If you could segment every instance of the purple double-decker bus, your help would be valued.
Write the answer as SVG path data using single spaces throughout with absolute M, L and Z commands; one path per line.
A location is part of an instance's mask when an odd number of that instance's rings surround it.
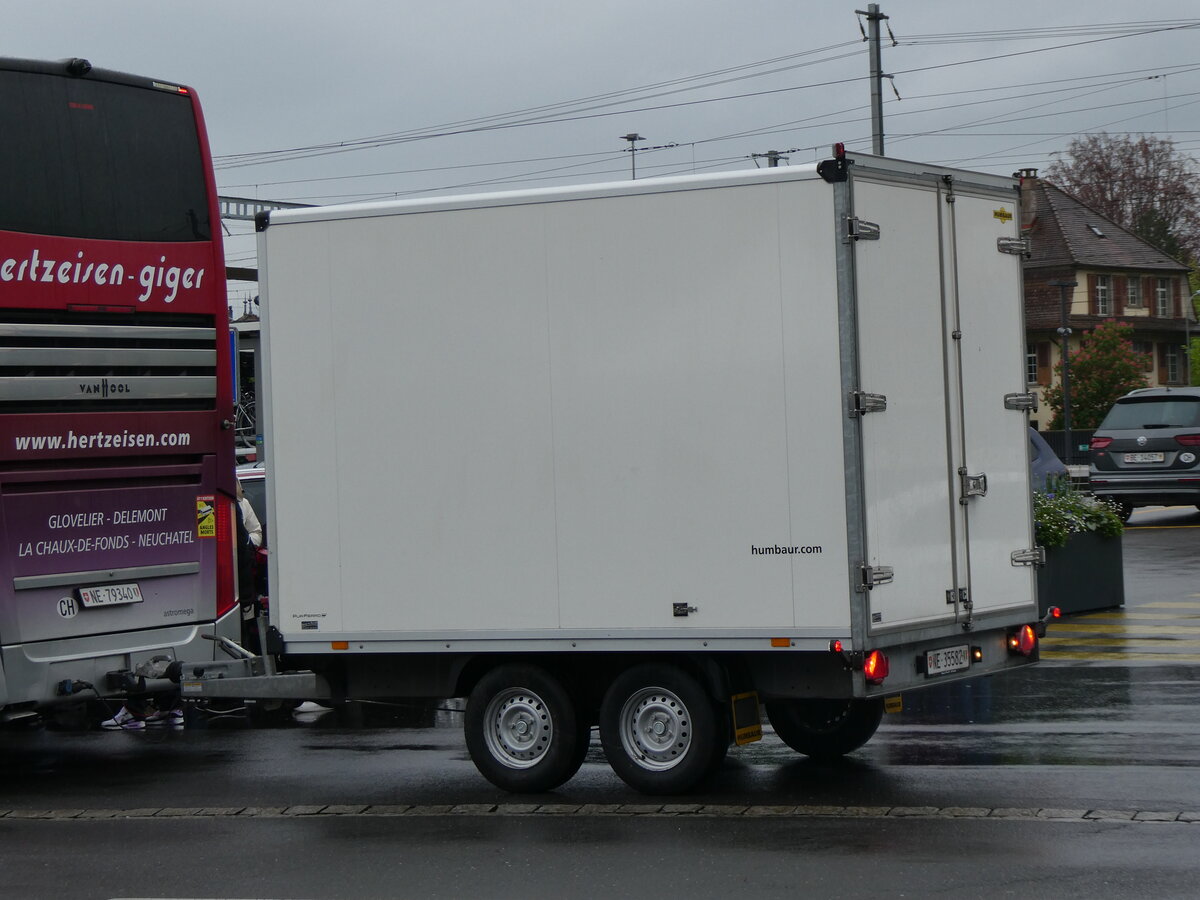
M 0 722 L 41 714 L 86 696 L 118 696 L 147 688 L 164 660 L 212 658 L 214 644 L 203 635 L 239 635 L 233 548 L 234 474 L 232 374 L 222 245 L 215 183 L 201 109 L 194 92 L 178 84 L 92 68 L 83 58 L 55 63 L 0 58 L 0 133 L 0 172 L 6 184 L 0 195 Z

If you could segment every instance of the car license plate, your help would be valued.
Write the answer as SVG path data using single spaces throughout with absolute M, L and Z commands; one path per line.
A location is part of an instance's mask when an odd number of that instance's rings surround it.
M 926 655 L 925 675 L 932 676 L 968 669 L 970 665 L 969 648 L 968 644 L 928 651 Z
M 1141 453 L 1125 453 L 1124 458 L 1125 463 L 1160 463 L 1164 461 L 1164 452 L 1143 452 Z
M 82 606 L 86 608 L 143 602 L 143 598 L 139 585 L 135 583 L 124 583 L 80 588 L 79 592 Z

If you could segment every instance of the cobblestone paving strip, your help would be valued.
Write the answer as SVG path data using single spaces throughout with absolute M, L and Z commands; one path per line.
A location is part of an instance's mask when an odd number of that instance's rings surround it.
M 953 807 L 869 807 L 702 804 L 512 804 L 404 805 L 296 805 L 284 807 L 187 807 L 120 809 L 0 809 L 0 818 L 9 821 L 87 821 L 121 819 L 268 818 L 315 818 L 471 816 L 478 817 L 517 816 L 611 816 L 649 818 L 759 819 L 764 818 L 844 818 L 1038 820 L 1045 822 L 1103 823 L 1171 823 L 1200 825 L 1200 811 Z

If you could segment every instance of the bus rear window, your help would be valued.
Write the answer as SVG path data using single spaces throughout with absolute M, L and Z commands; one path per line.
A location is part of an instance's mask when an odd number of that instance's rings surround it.
M 191 99 L 185 95 L 92 80 L 0 70 L 0 172 L 4 185 L 0 207 L 0 230 L 92 239 L 177 242 L 210 240 L 211 228 L 200 144 Z

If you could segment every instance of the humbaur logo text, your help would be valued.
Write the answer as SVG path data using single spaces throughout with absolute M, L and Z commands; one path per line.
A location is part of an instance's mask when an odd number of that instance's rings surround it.
M 156 264 L 128 267 L 125 263 L 90 259 L 85 250 L 79 250 L 69 259 L 47 258 L 38 247 L 27 256 L 0 259 L 0 290 L 4 283 L 34 283 L 68 285 L 91 285 L 116 288 L 128 285 L 137 291 L 136 300 L 143 303 L 153 300 L 169 304 L 175 301 L 180 291 L 200 290 L 206 271 L 203 267 L 170 265 L 167 255 L 161 255 Z

